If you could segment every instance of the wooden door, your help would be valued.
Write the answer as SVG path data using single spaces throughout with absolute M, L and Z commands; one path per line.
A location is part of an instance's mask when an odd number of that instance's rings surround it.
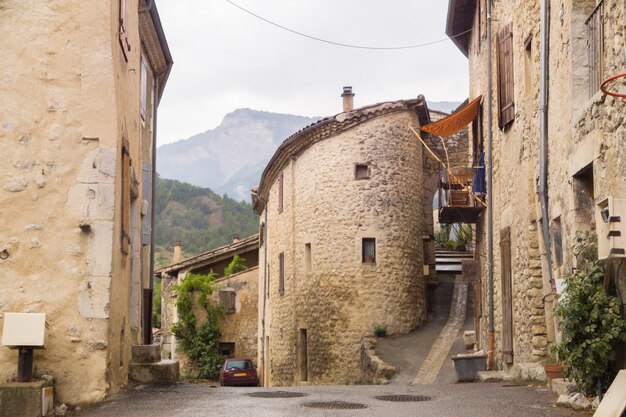
M 510 226 L 501 230 L 500 235 L 501 265 L 502 323 L 502 348 L 503 362 L 507 364 L 513 363 L 513 328 L 512 305 L 512 284 L 511 261 L 511 251 Z

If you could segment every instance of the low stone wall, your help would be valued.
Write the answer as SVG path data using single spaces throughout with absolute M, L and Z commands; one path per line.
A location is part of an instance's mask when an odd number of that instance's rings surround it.
M 387 384 L 397 371 L 395 367 L 381 360 L 375 353 L 376 341 L 374 338 L 365 338 L 361 345 L 361 357 L 363 378 L 363 382 L 374 384 Z

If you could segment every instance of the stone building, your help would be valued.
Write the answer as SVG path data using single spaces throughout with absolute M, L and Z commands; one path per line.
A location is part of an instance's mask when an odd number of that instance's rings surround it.
M 505 369 L 522 362 L 542 362 L 546 356 L 548 344 L 556 338 L 553 314 L 554 293 L 561 291 L 562 277 L 577 266 L 570 247 L 580 233 L 597 234 L 602 247 L 614 244 L 616 249 L 611 256 L 608 269 L 615 269 L 615 282 L 624 301 L 626 287 L 622 245 L 617 238 L 607 238 L 606 225 L 599 214 L 602 208 L 610 204 L 613 216 L 625 217 L 626 180 L 626 104 L 600 92 L 601 81 L 626 69 L 626 54 L 624 24 L 625 0 L 602 0 L 526 2 L 488 2 L 484 0 L 450 0 L 447 33 L 469 60 L 470 98 L 483 97 L 482 108 L 473 124 L 471 145 L 474 166 L 487 145 L 487 80 L 491 72 L 493 125 L 491 129 L 493 148 L 493 260 L 496 364 Z M 486 219 L 482 215 L 478 222 L 478 253 L 482 267 L 481 303 L 482 317 L 478 324 L 481 348 L 488 349 L 488 299 L 486 249 Z M 487 6 L 491 5 L 491 52 L 487 48 Z M 609 256 L 608 250 L 600 249 L 600 259 Z M 493 66 L 487 64 L 488 53 Z
M 0 4 L 0 36 L 2 43 L 3 62 L 0 71 L 0 142 L 4 145 L 0 157 L 0 206 L 2 210 L 0 228 L 0 329 L 4 312 L 34 312 L 47 314 L 47 342 L 44 350 L 35 352 L 35 375 L 49 374 L 55 378 L 55 400 L 69 404 L 85 404 L 104 399 L 127 383 L 132 344 L 150 343 L 152 221 L 156 110 L 172 64 L 172 60 L 154 1 L 138 0 L 85 2 L 77 0 L 29 2 L 6 0 Z M 0 346 L 0 383 L 16 377 L 17 352 Z
M 163 356 L 177 358 L 176 339 L 171 333 L 171 325 L 177 321 L 176 303 L 176 294 L 172 286 L 180 283 L 188 273 L 202 274 L 215 273 L 216 277 L 215 281 L 216 289 L 210 302 L 223 307 L 225 313 L 219 318 L 220 332 L 219 349 L 226 356 L 245 356 L 256 359 L 257 351 L 258 284 L 258 276 L 259 234 L 242 239 L 235 238 L 231 244 L 223 246 L 185 260 L 180 260 L 180 245 L 175 246 L 174 257 L 175 263 L 156 271 L 155 275 L 162 280 L 161 343 Z M 236 254 L 244 259 L 247 270 L 224 277 L 224 270 L 231 262 Z
M 373 335 L 375 326 L 386 326 L 387 335 L 407 333 L 421 324 L 426 315 L 426 284 L 428 277 L 435 274 L 432 203 L 440 168 L 413 132 L 442 114 L 429 111 L 424 98 L 384 103 L 353 109 L 351 87 L 344 87 L 344 112 L 321 120 L 287 138 L 278 149 L 263 172 L 259 187 L 252 190 L 253 208 L 260 216 L 259 287 L 259 365 L 265 386 L 302 384 L 353 383 L 362 380 L 361 347 L 364 337 Z M 466 137 L 461 134 L 448 141 L 450 159 L 466 158 Z M 427 136 L 430 147 L 444 159 L 440 143 Z

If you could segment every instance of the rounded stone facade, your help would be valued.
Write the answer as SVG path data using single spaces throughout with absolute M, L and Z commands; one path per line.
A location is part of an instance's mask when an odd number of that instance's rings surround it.
M 319 122 L 287 140 L 267 168 L 258 191 L 261 202 L 261 229 L 266 233 L 260 248 L 259 315 L 259 363 L 263 370 L 267 385 L 288 385 L 302 383 L 353 383 L 361 380 L 361 345 L 364 337 L 373 335 L 376 325 L 386 326 L 387 334 L 403 334 L 415 329 L 426 317 L 425 289 L 427 277 L 423 276 L 424 235 L 432 235 L 432 219 L 423 215 L 424 199 L 432 200 L 432 192 L 424 191 L 423 152 L 421 144 L 409 127 L 419 128 L 419 112 L 404 101 L 341 114 L 329 121 Z M 288 148 L 298 141 L 305 142 L 311 138 L 316 138 L 299 149 Z M 350 118 L 357 119 L 357 123 L 345 124 Z M 277 158 L 281 154 L 288 154 L 288 158 Z

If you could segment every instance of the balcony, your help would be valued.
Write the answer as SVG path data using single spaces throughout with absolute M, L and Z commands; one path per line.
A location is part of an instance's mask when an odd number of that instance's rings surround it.
M 441 171 L 438 192 L 438 204 L 439 210 L 438 215 L 439 223 L 445 224 L 462 223 L 476 223 L 480 214 L 485 209 L 484 196 L 484 169 L 478 169 L 462 167 Z

